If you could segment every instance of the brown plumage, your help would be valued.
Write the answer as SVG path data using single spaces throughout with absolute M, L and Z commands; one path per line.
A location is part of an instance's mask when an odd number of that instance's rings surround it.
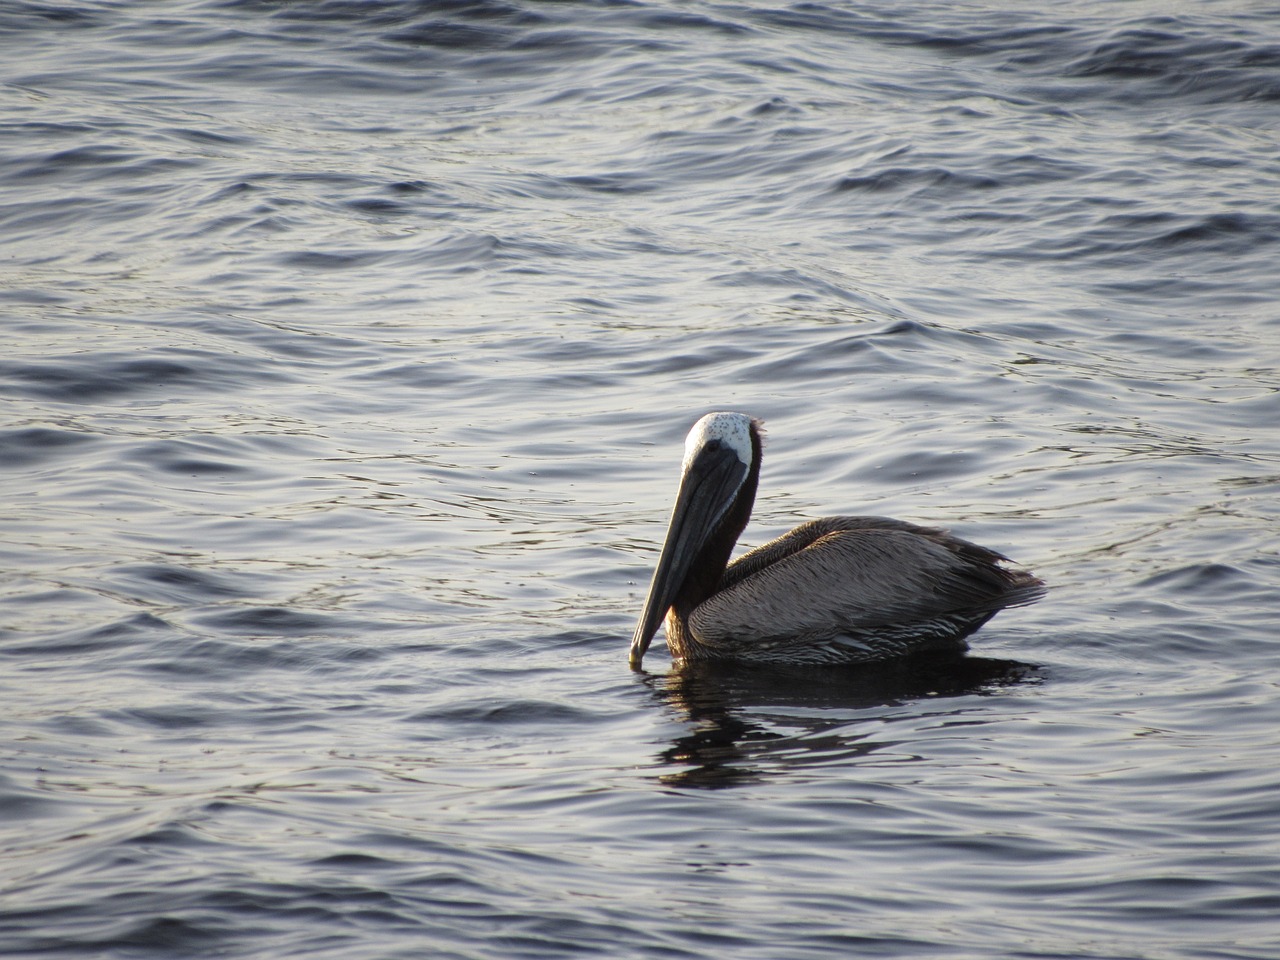
M 702 418 L 689 436 L 680 491 L 646 604 L 632 641 L 631 663 L 638 666 L 661 620 L 665 618 L 667 643 L 673 658 L 691 660 L 776 661 L 798 663 L 853 663 L 887 658 L 936 647 L 956 646 L 1003 608 L 1034 602 L 1044 594 L 1044 584 L 1028 572 L 1006 567 L 1003 555 L 938 530 L 887 518 L 838 516 L 811 521 L 727 564 L 728 557 L 749 516 L 758 481 L 761 452 L 759 423 L 741 414 L 718 413 Z

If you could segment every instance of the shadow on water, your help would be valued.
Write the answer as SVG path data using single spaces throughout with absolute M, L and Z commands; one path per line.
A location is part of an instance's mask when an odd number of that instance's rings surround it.
M 680 665 L 664 676 L 644 677 L 658 698 L 676 710 L 691 728 L 660 754 L 660 762 L 675 769 L 660 775 L 663 782 L 686 787 L 716 789 L 763 781 L 782 770 L 858 759 L 895 743 L 837 732 L 853 721 L 887 719 L 880 711 L 917 700 L 967 696 L 1044 680 L 1040 667 L 1016 661 L 967 656 L 963 650 L 867 665 L 843 667 L 767 667 L 701 663 Z

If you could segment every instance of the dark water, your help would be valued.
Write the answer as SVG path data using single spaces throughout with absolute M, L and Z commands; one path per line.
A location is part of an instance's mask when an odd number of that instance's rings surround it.
M 1280 958 L 1280 9 L 1257 2 L 997 4 L 602 2 L 8 2 L 0 8 L 0 412 L 0 954 L 61 957 L 1212 958 Z M 826 512 L 877 513 L 944 525 L 1025 561 L 1054 586 L 1041 605 L 1003 614 L 976 636 L 970 656 L 843 672 L 671 671 L 655 652 L 644 676 L 626 670 L 626 647 L 668 511 L 685 430 L 709 409 L 741 409 L 768 420 L 770 442 L 748 546 Z

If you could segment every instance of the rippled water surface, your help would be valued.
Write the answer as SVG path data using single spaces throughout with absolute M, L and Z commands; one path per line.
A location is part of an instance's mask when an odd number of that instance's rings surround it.
M 70 957 L 1196 958 L 1280 958 L 1280 52 L 1280 6 L 1259 2 L 831 3 L 244 0 L 10 0 L 0 11 L 0 567 L 0 954 Z M 995 618 L 961 657 L 841 671 L 672 670 L 656 648 L 641 675 L 626 669 L 626 646 L 661 539 L 688 425 L 714 408 L 763 416 L 770 432 L 750 547 L 814 515 L 866 512 L 937 524 L 1017 557 L 1052 584 L 1047 600 Z

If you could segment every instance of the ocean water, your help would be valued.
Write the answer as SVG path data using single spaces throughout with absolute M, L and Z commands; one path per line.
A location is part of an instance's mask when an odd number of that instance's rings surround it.
M 412 958 L 1267 958 L 1280 954 L 1280 5 L 1252 0 L 1048 4 L 610 0 L 168 0 L 6 0 L 0 17 L 0 956 Z M 1026 563 L 1052 586 L 1038 606 L 1003 613 L 974 637 L 968 656 L 836 672 L 672 669 L 656 644 L 641 674 L 627 670 L 627 646 L 662 536 L 687 428 L 715 408 L 762 416 L 769 431 L 759 499 L 744 549 L 824 513 L 871 513 L 942 525 Z

